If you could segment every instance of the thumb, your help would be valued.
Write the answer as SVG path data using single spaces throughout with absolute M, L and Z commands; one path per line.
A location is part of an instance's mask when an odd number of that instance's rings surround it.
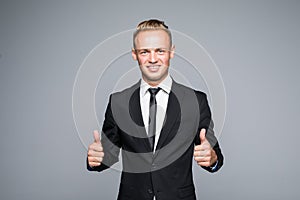
M 202 144 L 206 139 L 206 129 L 202 128 L 200 132 L 200 140 Z
M 96 143 L 100 143 L 100 135 L 98 131 L 99 130 L 94 130 L 93 134 L 94 136 L 94 142 Z

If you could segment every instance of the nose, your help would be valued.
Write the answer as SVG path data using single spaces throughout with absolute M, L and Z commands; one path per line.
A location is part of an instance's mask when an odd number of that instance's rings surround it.
M 157 63 L 157 55 L 155 51 L 151 51 L 149 57 L 149 63 L 153 63 L 151 64 L 156 63 Z

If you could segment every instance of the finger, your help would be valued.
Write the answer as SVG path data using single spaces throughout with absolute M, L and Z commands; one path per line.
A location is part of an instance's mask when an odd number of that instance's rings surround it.
M 194 151 L 194 157 L 210 157 L 211 155 L 210 151 L 209 150 L 205 150 L 203 151 Z
M 89 165 L 92 167 L 100 166 L 102 164 L 98 162 L 89 162 Z
M 91 157 L 104 157 L 104 152 L 89 151 L 88 151 L 88 156 Z
M 206 142 L 206 129 L 202 128 L 200 132 L 200 140 L 202 144 L 205 140 Z
M 194 151 L 200 151 L 204 150 L 203 145 L 197 145 L 194 147 Z
M 210 144 L 207 142 L 203 142 L 199 145 L 197 145 L 194 147 L 194 151 L 204 151 L 212 149 L 211 148 Z
M 90 145 L 92 149 L 94 149 L 98 151 L 103 151 L 103 147 L 101 143 L 101 140 L 100 143 L 95 143 L 95 142 Z
M 210 167 L 210 162 L 208 161 L 204 162 L 200 161 L 202 162 L 198 162 L 196 163 L 200 166 L 206 167 Z
M 103 147 L 100 145 L 102 144 L 94 143 L 89 146 L 89 151 L 102 152 L 103 152 Z
M 94 142 L 96 143 L 100 143 L 100 135 L 98 131 L 99 130 L 94 130 L 93 134 L 94 136 Z
M 205 152 L 203 151 L 194 151 L 194 157 L 202 157 L 206 156 Z
M 202 157 L 195 157 L 194 160 L 198 163 L 206 163 L 206 162 L 210 163 L 210 159 L 205 157 L 204 158 Z
M 88 161 L 91 162 L 96 162 L 101 163 L 103 159 L 104 158 L 98 157 L 88 157 Z

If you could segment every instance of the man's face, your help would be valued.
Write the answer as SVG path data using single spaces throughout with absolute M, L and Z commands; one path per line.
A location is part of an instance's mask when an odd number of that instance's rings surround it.
M 163 30 L 152 30 L 148 31 L 143 31 L 139 33 L 136 37 L 135 42 L 135 48 L 132 52 L 133 59 L 138 61 L 139 66 L 142 73 L 142 78 L 150 85 L 155 86 L 165 79 L 168 74 L 168 70 L 170 62 L 170 59 L 174 57 L 174 47 L 171 48 L 169 35 Z

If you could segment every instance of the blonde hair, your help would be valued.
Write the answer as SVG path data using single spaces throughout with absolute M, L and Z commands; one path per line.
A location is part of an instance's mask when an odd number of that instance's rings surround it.
M 140 23 L 138 25 L 136 28 L 136 30 L 133 35 L 133 45 L 135 49 L 135 40 L 138 34 L 139 33 L 143 31 L 159 30 L 163 30 L 164 31 L 168 34 L 170 43 L 170 48 L 172 45 L 172 36 L 170 30 L 169 30 L 167 25 L 162 21 L 155 19 L 149 19 L 151 20 L 147 20 Z

